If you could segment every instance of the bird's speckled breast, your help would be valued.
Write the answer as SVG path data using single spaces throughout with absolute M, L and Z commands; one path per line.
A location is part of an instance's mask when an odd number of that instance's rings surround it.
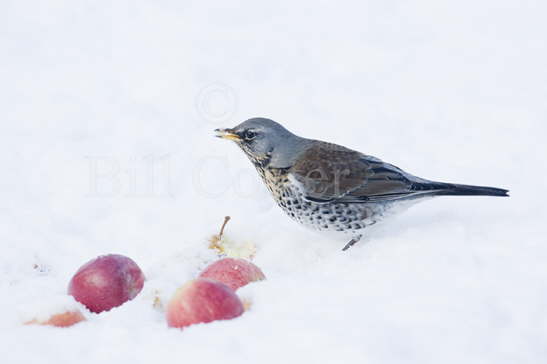
M 323 203 L 306 200 L 299 183 L 289 174 L 288 169 L 263 168 L 256 164 L 257 170 L 277 203 L 289 216 L 298 222 L 307 227 L 322 231 L 336 231 L 356 235 L 367 226 L 373 224 L 382 217 L 386 206 L 382 204 L 359 204 L 328 202 Z

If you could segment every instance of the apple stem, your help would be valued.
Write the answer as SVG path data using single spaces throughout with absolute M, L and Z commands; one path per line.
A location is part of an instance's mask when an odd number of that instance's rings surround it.
M 222 238 L 222 236 L 224 232 L 225 227 L 228 222 L 231 218 L 230 216 L 226 216 L 224 219 L 224 221 L 219 234 L 219 240 L 223 239 Z

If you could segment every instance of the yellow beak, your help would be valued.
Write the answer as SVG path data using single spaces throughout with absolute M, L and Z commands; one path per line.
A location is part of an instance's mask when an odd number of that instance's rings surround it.
M 241 139 L 238 135 L 233 132 L 233 129 L 215 129 L 216 137 L 236 141 L 242 140 Z

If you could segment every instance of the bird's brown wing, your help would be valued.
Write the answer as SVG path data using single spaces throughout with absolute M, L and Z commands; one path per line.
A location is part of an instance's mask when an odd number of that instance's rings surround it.
M 335 200 L 341 202 L 356 203 L 395 199 L 408 196 L 417 192 L 413 187 L 412 176 L 392 165 L 385 163 L 378 159 L 338 145 L 324 142 L 315 142 L 299 156 L 297 162 L 289 169 L 289 173 L 302 185 L 307 199 L 317 202 L 327 202 Z

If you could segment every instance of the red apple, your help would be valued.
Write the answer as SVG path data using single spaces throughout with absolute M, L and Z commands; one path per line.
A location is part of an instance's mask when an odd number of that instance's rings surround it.
M 46 325 L 58 327 L 68 327 L 80 322 L 87 320 L 85 318 L 79 310 L 69 311 L 53 315 L 46 320 L 42 320 L 34 319 L 25 323 L 27 325 L 35 324 L 42 325 Z
M 218 281 L 223 283 L 235 290 L 250 283 L 255 281 L 264 280 L 265 276 L 261 269 L 252 263 L 243 259 L 228 258 L 224 258 L 211 264 L 200 274 L 199 278 L 206 278 Z
M 145 278 L 141 270 L 135 262 L 129 258 L 121 255 L 112 254 L 98 257 L 82 266 L 71 279 L 68 290 L 68 293 L 73 296 L 76 300 L 84 305 L 91 311 L 97 313 L 107 311 L 124 303 L 132 299 L 142 290 Z
M 188 282 L 177 290 L 167 306 L 166 315 L 168 326 L 180 328 L 199 323 L 205 323 L 217 320 L 225 320 L 234 318 L 240 316 L 244 310 L 242 303 L 234 291 L 227 286 L 219 282 L 207 279 L 199 278 Z

